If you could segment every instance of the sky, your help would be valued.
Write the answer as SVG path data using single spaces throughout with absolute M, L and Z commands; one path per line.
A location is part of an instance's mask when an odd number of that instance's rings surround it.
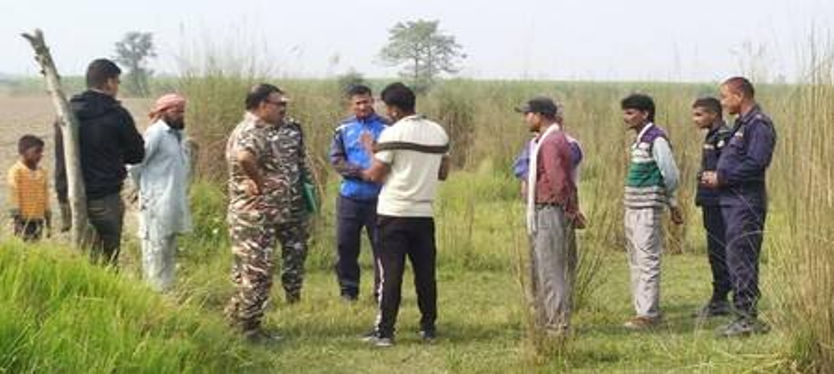
M 18 34 L 41 27 L 59 70 L 65 75 L 81 75 L 90 59 L 113 56 L 114 44 L 130 31 L 153 32 L 158 55 L 150 64 L 158 73 L 179 74 L 200 61 L 196 56 L 220 55 L 231 61 L 253 55 L 258 66 L 282 77 L 332 77 L 353 69 L 369 77 L 394 77 L 400 69 L 382 64 L 377 55 L 388 39 L 388 30 L 398 22 L 418 19 L 439 20 L 441 31 L 454 36 L 466 54 L 459 76 L 481 79 L 716 81 L 737 74 L 754 74 L 765 80 L 797 80 L 806 65 L 811 37 L 831 40 L 830 25 L 834 25 L 834 0 L 555 0 L 471 1 L 437 0 L 403 1 L 399 0 L 303 1 L 264 0 L 204 1 L 181 0 L 95 1 L 0 0 L 0 74 L 37 75 L 30 47 Z

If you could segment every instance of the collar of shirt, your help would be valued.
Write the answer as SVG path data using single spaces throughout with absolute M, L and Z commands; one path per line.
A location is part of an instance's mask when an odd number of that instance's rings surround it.
M 636 139 L 637 143 L 645 134 L 650 128 L 654 126 L 653 122 L 648 122 L 638 134 Z
M 350 121 L 352 122 L 356 122 L 361 124 L 366 125 L 377 122 L 383 122 L 380 116 L 374 112 L 368 116 L 364 118 L 360 118 L 356 116 L 355 115 L 351 116 Z
M 737 124 L 745 124 L 751 122 L 753 118 L 760 113 L 761 113 L 761 109 L 759 105 L 755 104 L 748 113 L 744 114 L 745 115 L 740 115 L 736 121 Z
M 39 165 L 34 169 L 29 168 L 22 159 L 18 159 L 14 166 L 15 168 L 25 170 L 31 172 L 36 172 L 40 170 L 41 170 L 41 166 Z
M 717 133 L 722 128 L 726 125 L 725 121 L 722 119 L 717 119 L 713 124 L 711 128 L 709 129 L 707 133 L 707 137 L 710 137 Z
M 265 127 L 270 125 L 259 117 L 249 111 L 246 111 L 244 115 L 244 120 L 246 121 L 253 122 L 258 127 Z

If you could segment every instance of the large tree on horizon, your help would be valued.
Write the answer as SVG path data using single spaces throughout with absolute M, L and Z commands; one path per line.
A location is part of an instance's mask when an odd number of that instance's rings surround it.
M 462 51 L 462 46 L 456 42 L 455 37 L 439 32 L 439 20 L 419 20 L 415 21 L 399 22 L 389 30 L 388 43 L 381 49 L 380 56 L 383 61 L 392 66 L 404 65 L 401 76 L 409 80 L 419 88 L 425 89 L 432 85 L 438 76 L 443 73 L 454 74 L 460 70 L 459 61 L 467 56 Z
M 156 57 L 154 46 L 152 33 L 146 32 L 131 31 L 125 34 L 122 40 L 115 44 L 116 52 L 114 60 L 128 70 L 126 75 L 127 81 L 127 91 L 141 96 L 145 96 L 149 95 L 150 91 L 148 80 L 154 72 L 146 66 L 149 58 Z

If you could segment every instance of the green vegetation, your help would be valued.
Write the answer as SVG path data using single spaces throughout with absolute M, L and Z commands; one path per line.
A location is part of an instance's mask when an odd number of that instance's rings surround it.
M 258 74 L 200 71 L 173 84 L 190 98 L 188 131 L 201 142 L 200 181 L 192 189 L 197 231 L 182 240 L 179 287 L 172 295 L 155 296 L 137 282 L 136 241 L 128 240 L 120 275 L 90 267 L 79 257 L 51 244 L 28 249 L 15 242 L 5 242 L 0 250 L 0 371 L 75 371 L 222 372 L 250 370 L 269 372 L 490 372 L 651 370 L 693 372 L 834 371 L 834 254 L 833 193 L 834 157 L 834 68 L 817 62 L 806 83 L 795 85 L 759 85 L 758 98 L 775 120 L 779 139 L 768 181 L 771 203 L 762 261 L 762 317 L 774 326 L 771 334 L 738 340 L 720 340 L 711 331 L 723 320 L 697 326 L 689 314 L 707 300 L 710 284 L 699 212 L 692 203 L 702 135 L 691 125 L 689 108 L 695 97 L 716 93 L 716 84 L 523 82 L 451 80 L 443 82 L 418 101 L 418 110 L 449 126 L 458 169 L 443 186 L 437 206 L 437 237 L 439 242 L 440 340 L 435 346 L 422 346 L 415 335 L 417 314 L 413 293 L 406 281 L 397 347 L 382 351 L 364 345 L 355 337 L 371 326 L 375 313 L 366 282 L 364 300 L 354 305 L 341 303 L 332 271 L 336 177 L 328 172 L 325 155 L 333 127 L 345 113 L 339 83 L 329 80 L 276 82 L 293 98 L 290 111 L 305 124 L 307 145 L 323 187 L 325 206 L 315 222 L 303 300 L 296 306 L 285 305 L 278 286 L 266 324 L 284 333 L 284 341 L 273 347 L 243 346 L 221 321 L 221 310 L 231 292 L 228 270 L 231 262 L 225 228 L 224 166 L 222 155 L 225 137 L 241 116 L 244 89 L 261 78 Z M 575 336 L 561 346 L 542 341 L 529 331 L 524 291 L 527 247 L 517 183 L 508 173 L 511 161 L 528 136 L 513 106 L 536 94 L 550 94 L 565 103 L 567 130 L 583 143 L 586 156 L 582 169 L 581 204 L 591 226 L 580 235 L 581 274 L 580 308 L 574 318 Z M 664 261 L 662 302 L 666 323 L 654 332 L 628 333 L 620 324 L 631 315 L 622 232 L 622 185 L 626 164 L 625 150 L 631 139 L 620 119 L 619 98 L 636 90 L 653 95 L 658 103 L 657 123 L 668 130 L 684 178 L 680 194 L 688 224 L 681 228 L 669 227 Z M 365 281 L 370 273 L 369 258 L 363 253 Z M 370 81 L 377 90 L 383 82 Z

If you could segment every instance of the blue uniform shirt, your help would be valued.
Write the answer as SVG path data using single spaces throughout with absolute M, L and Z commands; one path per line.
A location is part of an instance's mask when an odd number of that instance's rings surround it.
M 331 163 L 339 174 L 344 177 L 340 187 L 340 194 L 345 197 L 357 200 L 367 201 L 376 199 L 381 189 L 381 185 L 361 180 L 361 172 L 371 166 L 373 159 L 373 152 L 369 145 L 375 143 L 381 133 L 387 126 L 387 121 L 375 113 L 367 118 L 361 119 L 352 116 L 342 121 L 336 129 L 331 144 L 329 157 Z
M 721 153 L 716 170 L 720 187 L 719 192 L 720 205 L 749 205 L 766 206 L 765 173 L 771 161 L 776 141 L 776 132 L 772 121 L 757 104 L 751 111 L 737 119 L 730 139 L 727 145 Z
M 512 168 L 514 176 L 520 180 L 527 181 L 528 175 L 530 155 L 530 141 L 524 143 L 524 146 L 514 161 Z M 571 149 L 571 160 L 574 171 L 577 169 L 583 158 L 583 152 L 581 147 L 575 139 L 569 137 L 568 139 Z
M 698 174 L 698 180 L 700 180 L 702 172 L 707 171 L 715 171 L 718 163 L 721 152 L 726 147 L 732 133 L 732 131 L 723 120 L 718 120 L 707 133 L 702 148 L 701 168 Z M 719 194 L 718 190 L 706 187 L 699 184 L 698 186 L 695 200 L 696 206 L 715 205 L 719 205 Z

